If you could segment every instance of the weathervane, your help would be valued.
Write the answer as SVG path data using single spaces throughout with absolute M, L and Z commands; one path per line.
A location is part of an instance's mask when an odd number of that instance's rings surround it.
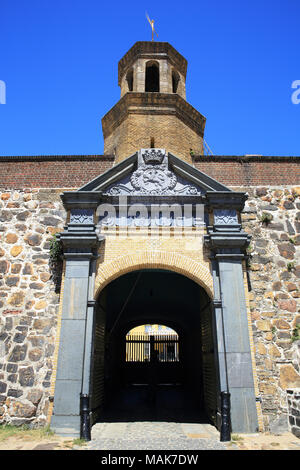
M 156 35 L 158 38 L 158 35 L 155 30 L 154 27 L 154 20 L 150 20 L 148 13 L 146 11 L 146 16 L 150 24 L 152 31 L 152 42 L 154 39 L 154 31 Z

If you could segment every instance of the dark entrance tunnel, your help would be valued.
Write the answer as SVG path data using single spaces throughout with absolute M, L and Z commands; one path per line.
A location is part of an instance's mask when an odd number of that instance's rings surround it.
M 167 270 L 150 269 L 135 271 L 122 276 L 111 282 L 101 293 L 98 299 L 94 343 L 94 351 L 92 375 L 92 400 L 93 421 L 140 421 L 215 422 L 217 387 L 216 380 L 210 300 L 205 290 L 193 281 L 184 276 Z M 148 341 L 149 345 L 128 343 L 128 332 L 137 326 L 147 324 L 161 324 L 173 329 L 177 334 L 176 345 L 172 337 L 168 345 L 164 345 L 164 339 L 157 334 L 141 341 Z M 137 357 L 135 351 L 142 349 L 152 350 L 151 357 Z M 128 348 L 131 348 L 131 359 L 133 354 L 137 360 L 128 360 Z M 161 351 L 160 355 L 152 353 L 157 349 Z

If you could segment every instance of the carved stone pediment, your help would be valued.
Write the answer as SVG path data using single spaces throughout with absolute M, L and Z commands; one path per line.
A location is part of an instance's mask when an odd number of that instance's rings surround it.
M 141 149 L 138 159 L 138 166 L 136 170 L 122 179 L 107 187 L 102 194 L 107 195 L 115 196 L 124 195 L 141 195 L 168 196 L 185 195 L 194 196 L 203 194 L 201 188 L 184 179 L 168 168 L 168 158 L 164 149 Z
M 142 149 L 95 178 L 91 181 L 80 188 L 77 192 L 98 192 L 105 196 L 148 196 L 202 196 L 208 192 L 212 192 L 233 193 L 230 189 L 199 170 L 170 153 L 167 153 L 165 149 L 152 148 L 148 149 Z

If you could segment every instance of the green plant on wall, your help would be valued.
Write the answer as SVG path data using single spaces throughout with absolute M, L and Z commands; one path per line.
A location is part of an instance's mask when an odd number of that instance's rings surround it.
M 291 262 L 287 263 L 287 269 L 290 273 L 294 268 L 295 263 L 294 262 Z
M 251 255 L 251 254 L 254 250 L 253 246 L 250 244 L 246 249 L 247 254 L 250 255 Z
M 246 267 L 250 269 L 251 267 L 251 262 L 252 254 L 254 250 L 254 249 L 252 245 L 249 245 L 246 249 Z
M 300 324 L 297 324 L 295 328 L 293 329 L 293 333 L 291 339 L 292 342 L 299 340 L 300 340 Z
M 260 221 L 262 222 L 262 224 L 268 225 L 273 219 L 273 215 L 265 212 L 264 211 L 260 217 Z
M 54 263 L 62 259 L 62 249 L 60 240 L 57 238 L 57 234 L 55 234 L 50 241 L 50 248 L 49 246 L 50 254 L 50 260 Z
M 63 258 L 63 252 L 61 243 L 59 239 L 55 233 L 50 241 L 49 245 L 50 259 L 49 265 L 52 275 L 52 279 L 54 283 L 56 293 L 60 293 L 61 280 L 62 276 Z

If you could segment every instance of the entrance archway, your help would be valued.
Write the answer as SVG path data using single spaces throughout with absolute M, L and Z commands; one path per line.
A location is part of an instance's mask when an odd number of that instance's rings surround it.
M 91 405 L 94 422 L 98 420 L 153 420 L 203 422 L 215 422 L 215 414 L 217 407 L 217 385 L 215 365 L 213 330 L 211 308 L 211 300 L 204 288 L 194 281 L 181 274 L 169 270 L 153 268 L 135 270 L 122 275 L 109 282 L 101 291 L 97 299 L 92 376 L 92 396 Z M 155 373 L 152 363 L 129 364 L 126 360 L 126 334 L 135 327 L 146 324 L 161 324 L 173 329 L 178 335 L 179 354 L 173 364 L 159 363 L 155 366 Z M 152 340 L 162 343 L 158 336 Z

